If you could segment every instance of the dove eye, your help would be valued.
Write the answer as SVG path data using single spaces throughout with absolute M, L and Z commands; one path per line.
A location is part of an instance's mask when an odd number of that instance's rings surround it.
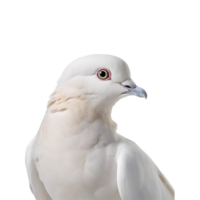
M 97 72 L 97 77 L 102 80 L 111 80 L 111 72 L 109 70 L 105 69 L 99 69 Z

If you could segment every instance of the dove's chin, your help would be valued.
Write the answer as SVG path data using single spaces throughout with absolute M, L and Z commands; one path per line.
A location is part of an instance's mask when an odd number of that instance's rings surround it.
M 121 93 L 121 95 L 125 95 L 132 96 L 128 91 Z

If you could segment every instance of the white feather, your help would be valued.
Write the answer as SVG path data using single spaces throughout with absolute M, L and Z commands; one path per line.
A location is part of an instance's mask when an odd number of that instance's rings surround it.
M 58 85 L 50 98 L 45 116 L 36 137 L 27 148 L 26 163 L 30 185 L 35 196 L 36 200 L 162 200 L 170 200 L 174 199 L 173 190 L 171 186 L 148 156 L 134 143 L 124 138 L 116 133 L 116 125 L 111 118 L 111 113 L 113 105 L 121 98 L 127 96 L 127 87 L 122 84 L 125 80 L 127 84 L 131 79 L 129 69 L 126 63 L 120 59 L 112 56 L 102 55 L 94 55 L 77 60 L 68 66 L 59 80 Z M 102 81 L 96 77 L 95 72 L 100 68 L 105 68 L 111 71 L 111 80 L 107 81 Z

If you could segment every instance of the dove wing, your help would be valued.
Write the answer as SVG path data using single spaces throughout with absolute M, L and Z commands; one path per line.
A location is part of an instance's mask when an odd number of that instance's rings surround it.
M 30 188 L 36 199 L 37 200 L 52 200 L 46 190 L 44 186 L 39 177 L 34 161 L 33 157 L 34 147 L 34 139 L 33 139 L 28 146 L 26 152 L 26 166 L 29 180 Z
M 174 200 L 174 191 L 169 183 L 161 173 L 151 159 L 138 147 L 135 147 L 138 145 L 132 145 L 130 148 L 130 145 L 124 145 L 119 152 L 117 160 L 117 183 L 119 192 L 122 200 L 161 200 L 159 199 L 166 200 Z

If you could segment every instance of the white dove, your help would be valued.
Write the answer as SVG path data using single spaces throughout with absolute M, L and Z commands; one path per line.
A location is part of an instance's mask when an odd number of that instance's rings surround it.
M 141 97 L 147 97 L 146 91 L 139 87 L 132 81 L 128 65 L 120 58 L 108 55 L 91 55 L 76 60 L 67 66 L 59 80 L 56 88 L 50 98 L 45 115 L 38 132 L 27 148 L 26 155 L 26 164 L 30 186 L 32 192 L 37 200 L 174 200 L 174 190 L 170 184 L 154 163 L 136 144 L 116 133 L 116 125 L 111 118 L 111 113 L 113 105 L 120 99 L 129 95 L 135 95 Z

